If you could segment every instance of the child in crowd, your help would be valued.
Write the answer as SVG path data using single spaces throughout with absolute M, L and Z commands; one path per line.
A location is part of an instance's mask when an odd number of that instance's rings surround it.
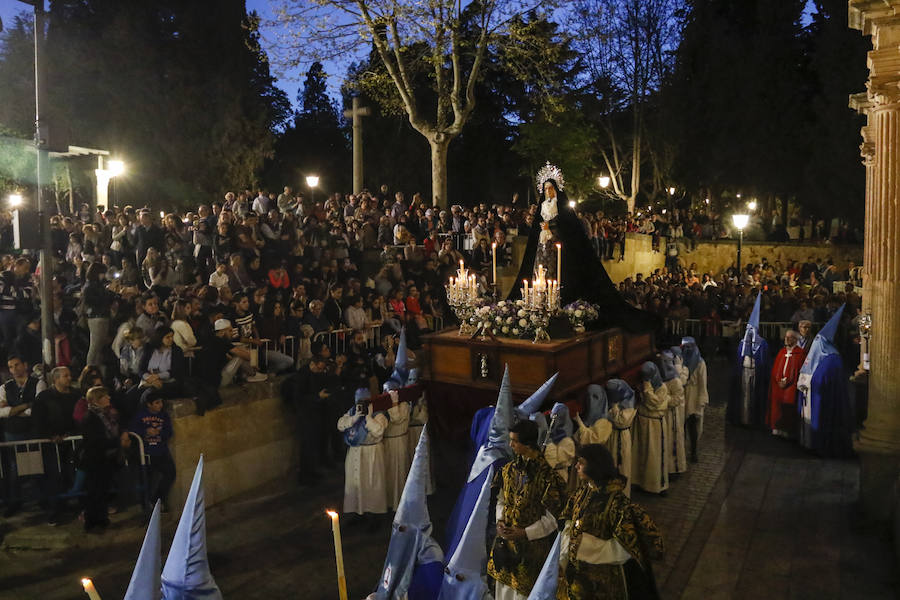
M 143 442 L 144 452 L 149 460 L 149 495 L 150 505 L 154 505 L 157 499 L 162 500 L 164 512 L 168 510 L 167 501 L 168 493 L 175 479 L 176 472 L 174 463 L 168 445 L 169 440 L 173 437 L 172 419 L 164 409 L 164 402 L 162 398 L 151 394 L 145 394 L 142 408 L 137 413 L 131 423 L 130 430 L 140 436 Z

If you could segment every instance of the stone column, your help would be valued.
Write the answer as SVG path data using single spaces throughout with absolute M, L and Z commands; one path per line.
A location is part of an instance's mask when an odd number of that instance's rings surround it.
M 361 107 L 359 97 L 355 96 L 352 99 L 352 105 L 350 110 L 343 111 L 344 117 L 352 120 L 352 147 L 353 169 L 353 193 L 359 193 L 364 189 L 363 136 L 362 117 L 370 115 L 370 109 L 366 107 Z
M 860 458 L 860 492 L 862 505 L 868 516 L 878 522 L 900 517 L 896 512 L 900 483 L 900 307 L 900 173 L 900 18 L 900 0 L 849 0 L 849 25 L 872 37 L 873 49 L 868 55 L 869 79 L 867 85 L 867 103 L 856 103 L 868 115 L 868 124 L 863 131 L 867 181 L 866 186 L 864 281 L 864 306 L 871 311 L 873 323 L 870 343 L 871 371 L 869 381 L 869 413 L 856 448 Z

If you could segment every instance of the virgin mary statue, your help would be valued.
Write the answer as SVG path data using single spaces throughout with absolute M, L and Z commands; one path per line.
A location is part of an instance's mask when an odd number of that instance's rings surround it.
M 509 298 L 518 300 L 521 296 L 521 284 L 524 279 L 533 280 L 539 268 L 546 269 L 545 278 L 561 280 L 561 303 L 565 305 L 576 300 L 583 300 L 600 305 L 600 321 L 598 327 L 620 326 L 632 332 L 652 331 L 658 329 L 661 321 L 656 316 L 631 306 L 622 298 L 596 254 L 581 221 L 570 206 L 564 189 L 565 185 L 561 170 L 548 163 L 538 173 L 536 181 L 540 195 L 539 210 L 528 243 L 517 279 Z M 561 267 L 562 277 L 557 273 L 557 254 L 561 249 L 562 255 Z

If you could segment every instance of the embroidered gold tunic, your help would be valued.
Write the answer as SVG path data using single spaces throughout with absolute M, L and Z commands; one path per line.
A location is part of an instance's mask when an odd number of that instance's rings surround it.
M 660 532 L 645 510 L 633 502 L 623 493 L 624 481 L 617 479 L 607 483 L 601 488 L 591 483 L 580 486 L 567 503 L 560 517 L 565 521 L 561 562 L 565 567 L 565 578 L 560 580 L 559 598 L 566 600 L 585 600 L 622 599 L 628 597 L 628 583 L 625 565 L 630 559 L 634 559 L 647 581 L 652 581 L 650 559 L 662 557 L 664 549 Z
M 493 486 L 498 492 L 498 504 L 502 502 L 502 520 L 507 526 L 525 528 L 535 524 L 548 513 L 558 516 L 565 502 L 565 484 L 559 475 L 552 469 L 541 454 L 533 458 L 518 456 L 502 468 L 494 477 Z M 540 572 L 554 539 L 551 534 L 536 539 L 507 540 L 497 536 L 493 543 L 487 567 L 489 574 L 496 580 L 524 594 L 528 594 Z

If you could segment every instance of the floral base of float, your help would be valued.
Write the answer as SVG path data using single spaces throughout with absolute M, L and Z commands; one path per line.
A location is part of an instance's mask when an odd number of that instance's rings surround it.
M 475 336 L 480 332 L 483 337 L 493 337 L 523 339 L 531 338 L 536 343 L 551 341 L 552 319 L 564 318 L 575 333 L 582 333 L 599 318 L 599 306 L 580 300 L 552 311 L 543 306 L 530 304 L 523 300 L 503 300 L 492 304 L 489 299 L 483 298 L 474 305 L 465 307 L 462 311 L 455 311 L 460 323 L 460 335 Z

